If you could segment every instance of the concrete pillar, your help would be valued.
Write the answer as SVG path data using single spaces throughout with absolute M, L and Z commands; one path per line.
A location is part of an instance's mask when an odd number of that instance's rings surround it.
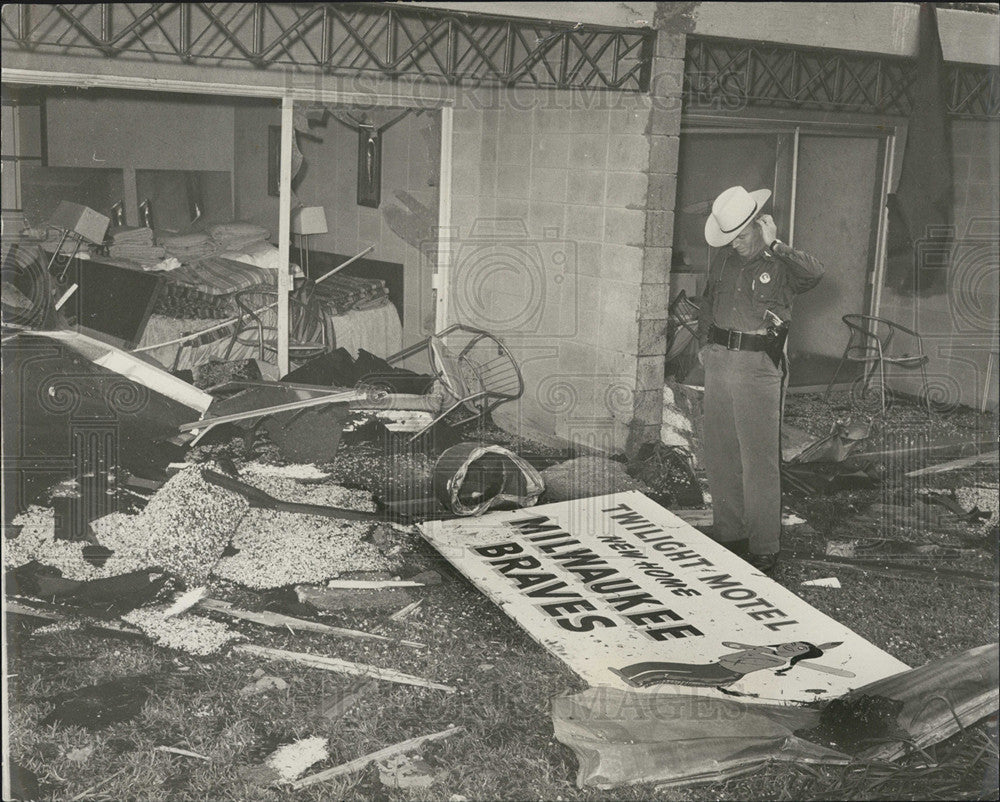
M 630 425 L 626 450 L 631 456 L 644 443 L 659 440 L 663 415 L 663 393 L 667 316 L 680 131 L 685 42 L 684 21 L 664 8 L 675 4 L 657 3 L 659 9 L 655 23 L 658 29 L 650 90 L 651 108 L 645 133 L 649 141 L 648 184 L 645 212 L 646 219 L 639 310 L 639 332 L 633 418 Z

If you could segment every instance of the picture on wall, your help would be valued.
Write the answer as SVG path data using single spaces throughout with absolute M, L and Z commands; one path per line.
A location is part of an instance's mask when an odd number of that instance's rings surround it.
M 380 203 L 381 185 L 381 130 L 368 126 L 363 126 L 359 128 L 358 163 L 357 204 L 377 209 Z

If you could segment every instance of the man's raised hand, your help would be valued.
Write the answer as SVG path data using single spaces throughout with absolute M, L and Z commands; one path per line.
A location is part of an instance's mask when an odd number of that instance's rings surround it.
M 777 238 L 777 228 L 774 220 L 772 216 L 767 214 L 763 214 L 758 218 L 756 222 L 760 226 L 762 234 L 763 241 L 767 246 Z

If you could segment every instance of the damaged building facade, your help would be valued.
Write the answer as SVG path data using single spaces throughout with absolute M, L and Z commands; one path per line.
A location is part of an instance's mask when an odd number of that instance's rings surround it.
M 1000 14 L 996 4 L 390 2 L 9 4 L 3 7 L 3 425 L 5 714 L 3 798 L 255 798 L 324 784 L 323 798 L 377 798 L 412 787 L 444 799 L 592 799 L 609 787 L 664 800 L 689 783 L 688 799 L 773 798 L 996 798 L 998 685 L 997 365 L 1000 202 Z M 795 303 L 793 331 L 714 331 L 707 404 L 695 331 L 716 229 L 739 239 L 760 213 L 760 269 L 740 276 L 761 308 L 788 276 L 762 260 L 801 248 L 826 266 L 822 285 Z M 702 459 L 699 435 L 733 428 L 713 410 L 713 358 L 766 343 L 759 360 L 770 380 L 768 443 L 752 444 L 753 423 Z M 851 318 L 887 317 L 901 336 L 853 359 L 846 348 Z M 711 204 L 727 187 L 755 201 L 726 226 Z M 783 346 L 790 360 L 789 393 L 778 377 Z
M 976 407 L 995 399 L 997 295 L 998 141 L 997 16 L 940 8 L 938 18 L 950 97 L 956 243 L 947 291 L 923 298 L 885 288 L 885 197 L 894 187 L 905 146 L 918 21 L 917 4 L 560 3 L 228 4 L 210 10 L 184 4 L 7 5 L 4 9 L 4 237 L 51 198 L 30 181 L 48 169 L 113 171 L 100 198 L 122 201 L 127 222 L 139 221 L 143 199 L 175 227 L 198 214 L 251 222 L 271 231 L 273 242 L 323 269 L 368 247 L 366 269 L 386 280 L 400 319 L 393 350 L 456 322 L 488 330 L 508 343 L 524 374 L 524 396 L 496 411 L 497 422 L 538 438 L 557 437 L 616 453 L 659 438 L 664 418 L 664 367 L 670 303 L 680 290 L 697 296 L 703 281 L 705 246 L 697 237 L 708 200 L 735 181 L 774 187 L 778 230 L 830 266 L 824 292 L 804 299 L 789 347 L 793 370 L 816 371 L 804 384 L 825 386 L 845 340 L 843 313 L 880 313 L 923 332 L 931 383 L 945 400 Z M 296 234 L 288 218 L 295 205 L 324 208 L 326 232 Z M 323 124 L 293 129 L 293 115 L 321 106 L 329 112 Z M 917 394 L 925 390 L 910 373 L 889 377 L 890 387 Z M 299 159 L 293 185 L 278 169 Z

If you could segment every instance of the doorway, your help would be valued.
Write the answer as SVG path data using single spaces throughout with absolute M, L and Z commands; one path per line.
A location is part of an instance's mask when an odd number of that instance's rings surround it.
M 687 119 L 681 132 L 671 285 L 672 299 L 683 290 L 688 297 L 698 298 L 704 289 L 711 252 L 704 240 L 704 224 L 714 198 L 727 187 L 739 184 L 749 189 L 770 188 L 773 194 L 768 211 L 774 216 L 781 239 L 816 256 L 827 268 L 819 290 L 803 294 L 795 302 L 795 322 L 789 337 L 789 386 L 800 390 L 826 386 L 837 366 L 847 333 L 840 318 L 848 313 L 867 313 L 872 307 L 872 289 L 881 258 L 881 220 L 891 131 L 866 126 L 801 123 L 770 120 L 745 120 Z M 684 380 L 689 383 L 700 384 L 700 370 L 694 369 Z

